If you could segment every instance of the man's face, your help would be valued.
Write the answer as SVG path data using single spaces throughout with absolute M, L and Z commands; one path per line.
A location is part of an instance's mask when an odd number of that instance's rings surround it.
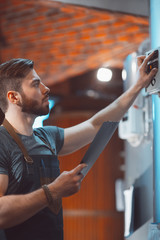
M 49 95 L 49 88 L 46 87 L 41 81 L 35 70 L 33 68 L 23 81 L 22 85 L 21 100 L 21 104 L 22 112 L 23 112 L 35 115 L 35 116 L 39 116 L 48 114 L 49 110 L 49 101 L 48 103 L 49 98 L 48 93 Z

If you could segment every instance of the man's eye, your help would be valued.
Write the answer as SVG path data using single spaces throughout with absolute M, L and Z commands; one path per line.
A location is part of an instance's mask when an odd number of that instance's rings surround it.
M 35 87 L 39 87 L 39 83 L 38 82 L 34 84 Z

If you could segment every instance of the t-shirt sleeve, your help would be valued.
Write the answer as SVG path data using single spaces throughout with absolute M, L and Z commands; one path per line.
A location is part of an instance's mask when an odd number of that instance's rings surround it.
M 39 135 L 40 132 L 41 137 L 45 139 L 44 140 L 48 142 L 53 149 L 56 148 L 56 153 L 58 154 L 62 147 L 64 143 L 64 130 L 65 129 L 54 126 L 45 126 L 45 127 L 37 129 Z

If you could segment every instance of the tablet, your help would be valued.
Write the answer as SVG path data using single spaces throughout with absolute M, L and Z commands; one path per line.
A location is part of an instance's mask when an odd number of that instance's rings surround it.
M 119 122 L 110 122 L 106 121 L 108 122 L 104 122 L 96 135 L 94 139 L 90 145 L 81 162 L 82 163 L 86 163 L 87 165 L 81 172 L 84 176 L 85 177 L 88 172 L 92 167 L 100 155 L 111 138 L 113 134 L 118 126 Z

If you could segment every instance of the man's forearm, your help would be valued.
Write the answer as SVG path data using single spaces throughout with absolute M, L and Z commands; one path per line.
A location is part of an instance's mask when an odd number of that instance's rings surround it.
M 135 85 L 132 87 L 124 93 L 121 96 L 108 106 L 93 116 L 90 120 L 95 127 L 99 128 L 104 121 L 120 121 L 121 119 L 129 108 L 133 103 L 140 91 L 141 90 L 139 86 Z
M 11 227 L 19 224 L 25 221 L 47 206 L 47 200 L 44 192 L 42 188 L 38 190 L 28 194 L 22 195 L 12 195 L 4 196 L 0 197 L 0 228 L 3 229 Z

